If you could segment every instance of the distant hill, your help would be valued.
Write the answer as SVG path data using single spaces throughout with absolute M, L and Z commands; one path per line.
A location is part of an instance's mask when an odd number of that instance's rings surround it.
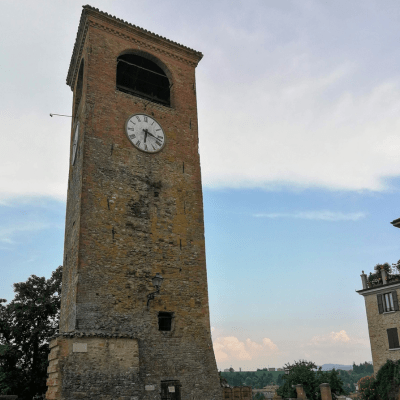
M 329 371 L 333 369 L 350 370 L 354 369 L 353 368 L 353 365 L 349 365 L 333 364 L 324 364 L 320 367 L 322 367 L 322 371 Z

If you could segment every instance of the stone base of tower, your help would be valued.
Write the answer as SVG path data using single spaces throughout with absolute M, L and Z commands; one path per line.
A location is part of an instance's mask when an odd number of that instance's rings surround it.
M 64 400 L 71 399 L 110 399 L 132 400 L 140 392 L 137 387 L 139 367 L 139 361 L 138 340 L 127 337 L 103 337 L 91 335 L 78 335 L 74 337 L 66 337 L 60 336 L 52 340 L 50 344 L 50 348 L 46 399 L 60 399 Z
M 188 383 L 188 376 L 176 376 L 160 374 L 147 374 L 140 371 L 139 348 L 139 343 L 137 339 L 124 335 L 116 335 L 72 333 L 67 333 L 54 338 L 50 343 L 50 348 L 46 400 L 74 400 L 78 399 L 97 400 L 158 400 L 162 399 L 181 400 L 221 400 L 223 396 L 222 389 L 219 384 L 209 377 L 193 375 L 193 380 Z

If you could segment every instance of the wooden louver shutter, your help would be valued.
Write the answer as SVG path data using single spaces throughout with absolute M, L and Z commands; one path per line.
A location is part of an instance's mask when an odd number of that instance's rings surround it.
M 398 348 L 400 347 L 399 342 L 398 333 L 397 328 L 389 328 L 391 329 L 387 329 L 388 340 L 389 344 L 389 349 L 393 349 Z
M 399 311 L 399 307 L 397 294 L 396 290 L 392 292 L 392 296 L 393 300 L 394 308 L 395 311 Z
M 377 297 L 378 306 L 379 314 L 382 314 L 384 312 L 382 294 L 378 294 Z

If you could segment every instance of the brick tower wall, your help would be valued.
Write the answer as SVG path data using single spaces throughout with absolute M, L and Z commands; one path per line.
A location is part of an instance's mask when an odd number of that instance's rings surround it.
M 222 395 L 210 334 L 201 179 L 198 142 L 195 70 L 200 55 L 110 17 L 91 8 L 85 7 L 81 21 L 80 31 L 82 46 L 75 61 L 77 66 L 84 59 L 83 95 L 77 116 L 80 122 L 80 135 L 75 165 L 70 168 L 65 239 L 62 304 L 60 329 L 64 352 L 56 369 L 59 377 L 59 387 L 54 398 L 73 399 L 73 392 L 81 393 L 80 398 L 94 398 L 103 392 L 102 382 L 110 382 L 107 357 L 97 356 L 96 380 L 90 378 L 92 371 L 85 360 L 91 356 L 75 354 L 73 343 L 81 336 L 102 341 L 120 337 L 127 343 L 129 337 L 138 344 L 139 364 L 116 372 L 115 384 L 124 387 L 126 381 L 128 397 L 134 380 L 136 394 L 139 398 L 160 399 L 160 381 L 180 381 L 182 399 L 221 399 Z M 172 84 L 170 108 L 116 90 L 117 57 L 126 51 L 144 52 L 163 66 Z M 124 133 L 125 121 L 134 113 L 144 113 L 156 119 L 166 133 L 166 147 L 158 154 L 146 154 L 134 148 Z M 160 311 L 174 312 L 172 331 L 158 331 L 158 315 Z M 158 272 L 165 278 L 160 293 L 147 307 L 147 295 L 155 290 L 150 280 Z M 134 345 L 126 344 L 128 351 Z M 113 398 L 104 393 L 104 399 Z

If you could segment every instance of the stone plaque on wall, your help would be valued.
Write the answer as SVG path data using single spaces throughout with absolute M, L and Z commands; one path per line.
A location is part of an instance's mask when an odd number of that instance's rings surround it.
M 73 352 L 87 352 L 87 343 L 73 343 Z

